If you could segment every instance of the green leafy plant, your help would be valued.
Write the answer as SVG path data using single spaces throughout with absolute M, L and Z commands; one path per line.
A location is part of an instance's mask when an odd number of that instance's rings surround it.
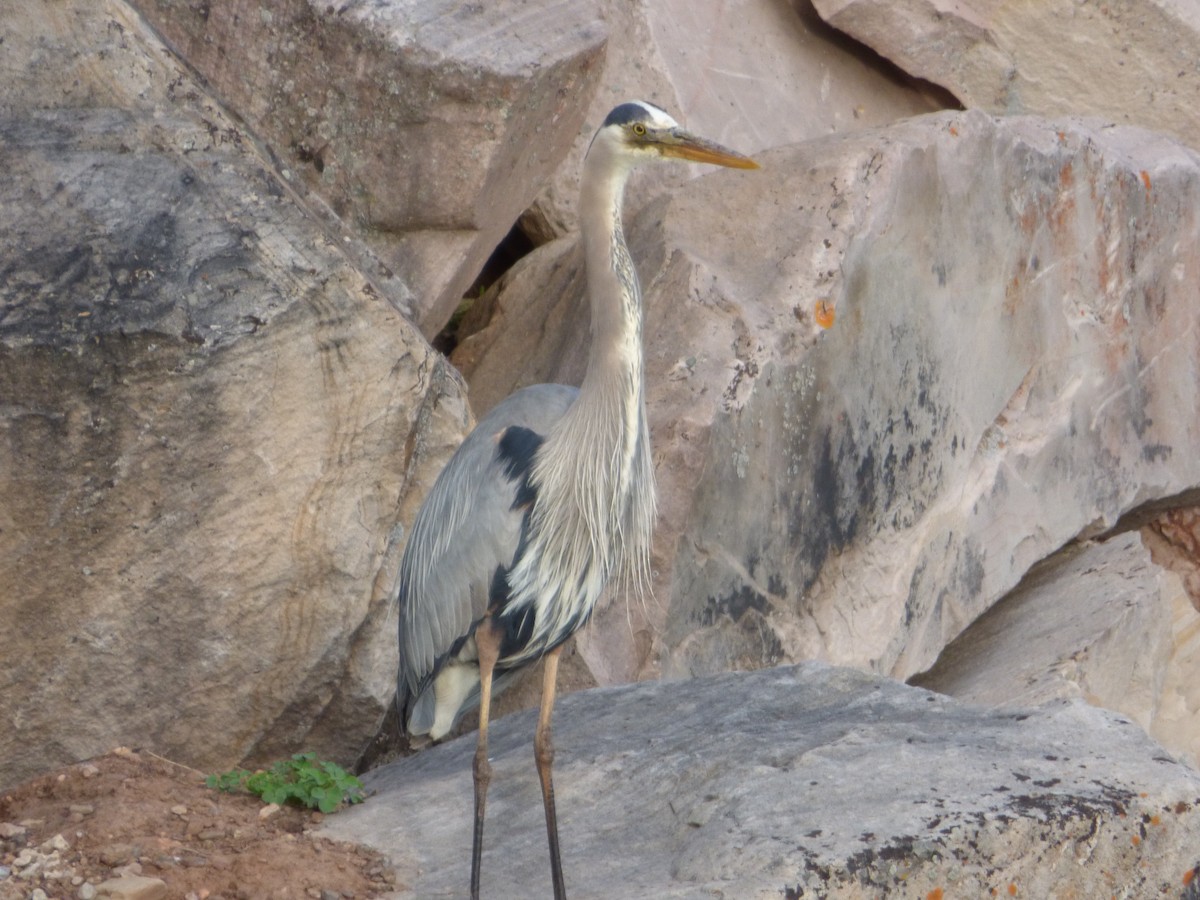
M 240 768 L 208 776 L 205 782 L 207 787 L 226 792 L 244 790 L 260 797 L 264 802 L 280 804 L 291 802 L 326 813 L 332 812 L 344 802 L 351 804 L 361 802 L 365 797 L 362 782 L 333 762 L 318 760 L 315 753 L 299 753 L 286 760 L 276 762 L 268 769 L 251 772 Z

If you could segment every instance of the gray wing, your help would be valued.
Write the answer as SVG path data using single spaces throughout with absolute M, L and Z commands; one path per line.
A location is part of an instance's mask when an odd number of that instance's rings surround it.
M 517 485 L 507 476 L 497 454 L 497 437 L 511 426 L 522 426 L 542 435 L 565 413 L 579 391 L 563 385 L 535 385 L 512 394 L 481 419 L 441 472 L 417 514 L 402 558 L 398 586 L 400 665 L 398 683 L 400 707 L 423 691 L 446 655 L 486 612 L 490 586 L 498 567 L 510 568 L 518 545 L 522 514 L 513 508 Z

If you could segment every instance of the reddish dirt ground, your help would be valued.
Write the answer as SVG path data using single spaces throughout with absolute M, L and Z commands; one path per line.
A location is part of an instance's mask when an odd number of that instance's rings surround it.
M 0 900 L 29 900 L 39 888 L 49 900 L 66 900 L 95 893 L 85 887 L 125 874 L 159 879 L 167 885 L 166 897 L 193 900 L 263 900 L 267 898 L 298 898 L 362 900 L 383 897 L 394 888 L 393 873 L 380 855 L 366 848 L 315 837 L 309 830 L 322 819 L 321 814 L 288 806 L 264 817 L 261 800 L 247 794 L 223 794 L 205 787 L 203 774 L 148 753 L 122 750 L 38 778 L 0 795 L 0 868 Z M 43 861 L 30 876 L 31 859 Z

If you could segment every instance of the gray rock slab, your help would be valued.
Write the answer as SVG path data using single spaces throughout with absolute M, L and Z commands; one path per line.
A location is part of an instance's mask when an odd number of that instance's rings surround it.
M 1069 701 L 1038 709 L 997 711 L 967 705 L 878 677 L 816 664 L 588 691 L 561 698 L 556 714 L 556 786 L 567 888 L 572 898 L 651 897 L 659 898 L 900 897 L 1010 895 L 1040 897 L 1152 896 L 1180 889 L 1200 838 L 1200 776 L 1151 743 L 1136 725 L 1110 712 Z M 368 773 L 369 801 L 325 820 L 320 834 L 369 844 L 388 854 L 399 873 L 400 897 L 462 897 L 470 874 L 473 734 Z M 541 799 L 531 751 L 533 711 L 494 722 L 491 745 L 494 773 L 489 800 L 482 875 L 483 893 L 499 899 L 550 895 Z
M 133 4 L 207 81 L 213 91 L 265 141 L 293 181 L 320 197 L 396 271 L 403 272 L 414 293 L 414 318 L 428 337 L 440 331 L 494 249 L 563 158 L 584 121 L 604 50 L 605 30 L 592 3 L 575 0 L 516 0 L 466 4 L 452 0 L 355 0 L 333 4 L 318 0 L 276 0 L 196 4 L 171 0 L 138 0 Z
M 15 14 L 0 55 L 8 74 L 0 119 L 0 429 L 0 786 L 129 744 L 211 771 L 309 749 L 351 765 L 373 736 L 394 692 L 397 652 L 390 586 L 397 562 L 397 521 L 409 517 L 470 418 L 460 383 L 391 302 L 378 267 L 359 267 L 371 254 L 309 214 L 255 146 L 127 8 L 81 1 L 53 3 L 53 15 Z

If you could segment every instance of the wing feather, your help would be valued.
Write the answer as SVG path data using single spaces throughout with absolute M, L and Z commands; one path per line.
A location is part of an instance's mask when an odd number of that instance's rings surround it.
M 558 421 L 577 395 L 577 389 L 560 385 L 536 385 L 514 393 L 484 416 L 443 469 L 416 516 L 403 556 L 398 584 L 400 662 L 398 688 L 402 705 L 419 697 L 454 646 L 468 635 L 486 611 L 490 585 L 498 567 L 510 568 L 519 543 L 522 514 L 513 508 L 518 484 L 508 476 L 497 453 L 499 436 L 509 427 L 521 426 L 543 435 Z

